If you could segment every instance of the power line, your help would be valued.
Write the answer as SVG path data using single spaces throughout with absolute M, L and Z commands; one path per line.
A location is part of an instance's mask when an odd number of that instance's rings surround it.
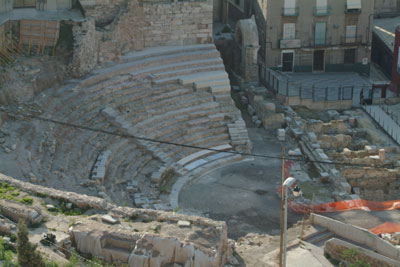
M 204 147 L 184 144 L 161 140 L 126 134 L 99 129 L 94 128 L 81 125 L 61 121 L 21 112 L 17 111 L 12 111 L 7 109 L 3 107 L 0 107 L 0 111 L 5 113 L 16 118 L 28 118 L 42 121 L 74 128 L 89 131 L 101 133 L 120 137 L 130 139 L 135 139 L 150 142 L 169 145 L 177 146 L 194 149 L 202 150 L 206 150 L 214 152 L 220 152 L 244 156 L 249 156 L 261 158 L 273 159 L 277 159 L 281 160 L 284 158 L 280 156 L 272 156 L 257 154 L 241 152 L 233 151 L 227 151 Z M 339 165 L 353 167 L 371 167 L 370 165 L 362 164 L 355 164 L 333 161 L 321 161 L 313 160 L 302 158 L 286 158 L 292 161 L 311 163 L 327 164 L 332 165 Z M 379 168 L 384 168 L 382 167 L 376 167 Z

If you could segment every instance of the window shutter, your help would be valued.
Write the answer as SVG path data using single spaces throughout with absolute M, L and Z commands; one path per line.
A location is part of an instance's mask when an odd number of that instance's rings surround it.
M 295 24 L 293 23 L 286 23 L 284 24 L 283 39 L 286 40 L 291 40 L 295 39 Z
M 295 9 L 296 5 L 296 0 L 284 0 L 284 8 L 287 9 Z
M 351 43 L 355 42 L 357 26 L 356 25 L 352 25 L 350 26 L 346 26 L 346 42 Z
M 328 8 L 327 5 L 327 0 L 317 0 L 316 5 L 316 9 L 318 13 L 322 13 L 324 14 L 326 13 Z
M 326 34 L 326 23 L 324 22 L 317 22 L 315 25 L 315 44 L 317 45 L 321 45 L 325 44 Z
M 361 9 L 361 0 L 347 0 L 347 9 Z

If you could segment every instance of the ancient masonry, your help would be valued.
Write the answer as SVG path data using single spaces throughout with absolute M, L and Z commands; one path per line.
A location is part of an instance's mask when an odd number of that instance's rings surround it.
M 74 38 L 75 42 L 74 59 L 72 66 L 74 75 L 79 76 L 86 74 L 94 67 L 97 62 L 120 59 L 122 54 L 134 50 L 141 50 L 147 47 L 201 44 L 212 43 L 212 2 L 207 0 L 169 2 L 171 1 L 141 1 L 115 0 L 111 5 L 102 1 L 80 1 L 87 17 L 91 19 L 81 25 L 74 26 Z

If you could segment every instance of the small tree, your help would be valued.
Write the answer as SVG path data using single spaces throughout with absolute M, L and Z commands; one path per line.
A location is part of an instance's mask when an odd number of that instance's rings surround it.
M 16 248 L 18 257 L 18 262 L 20 266 L 41 267 L 45 267 L 45 264 L 42 257 L 38 251 L 36 251 L 37 246 L 29 242 L 28 231 L 26 224 L 21 220 L 18 222 L 17 244 Z

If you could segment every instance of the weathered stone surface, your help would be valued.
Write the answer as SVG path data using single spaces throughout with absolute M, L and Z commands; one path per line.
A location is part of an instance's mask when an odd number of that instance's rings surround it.
M 265 117 L 264 116 L 263 124 L 265 129 L 272 129 L 281 128 L 282 126 L 285 122 L 285 117 L 283 113 L 271 113 L 271 114 Z
M 109 215 L 103 215 L 101 218 L 103 222 L 110 224 L 115 224 L 119 223 L 119 220 L 118 219 L 113 217 Z
M 43 216 L 36 210 L 35 209 L 23 204 L 14 201 L 8 200 L 0 200 L 0 208 L 1 214 L 2 214 L 10 219 L 15 222 L 19 222 L 17 221 L 21 220 L 25 221 L 28 224 L 32 224 L 39 223 L 43 220 Z

